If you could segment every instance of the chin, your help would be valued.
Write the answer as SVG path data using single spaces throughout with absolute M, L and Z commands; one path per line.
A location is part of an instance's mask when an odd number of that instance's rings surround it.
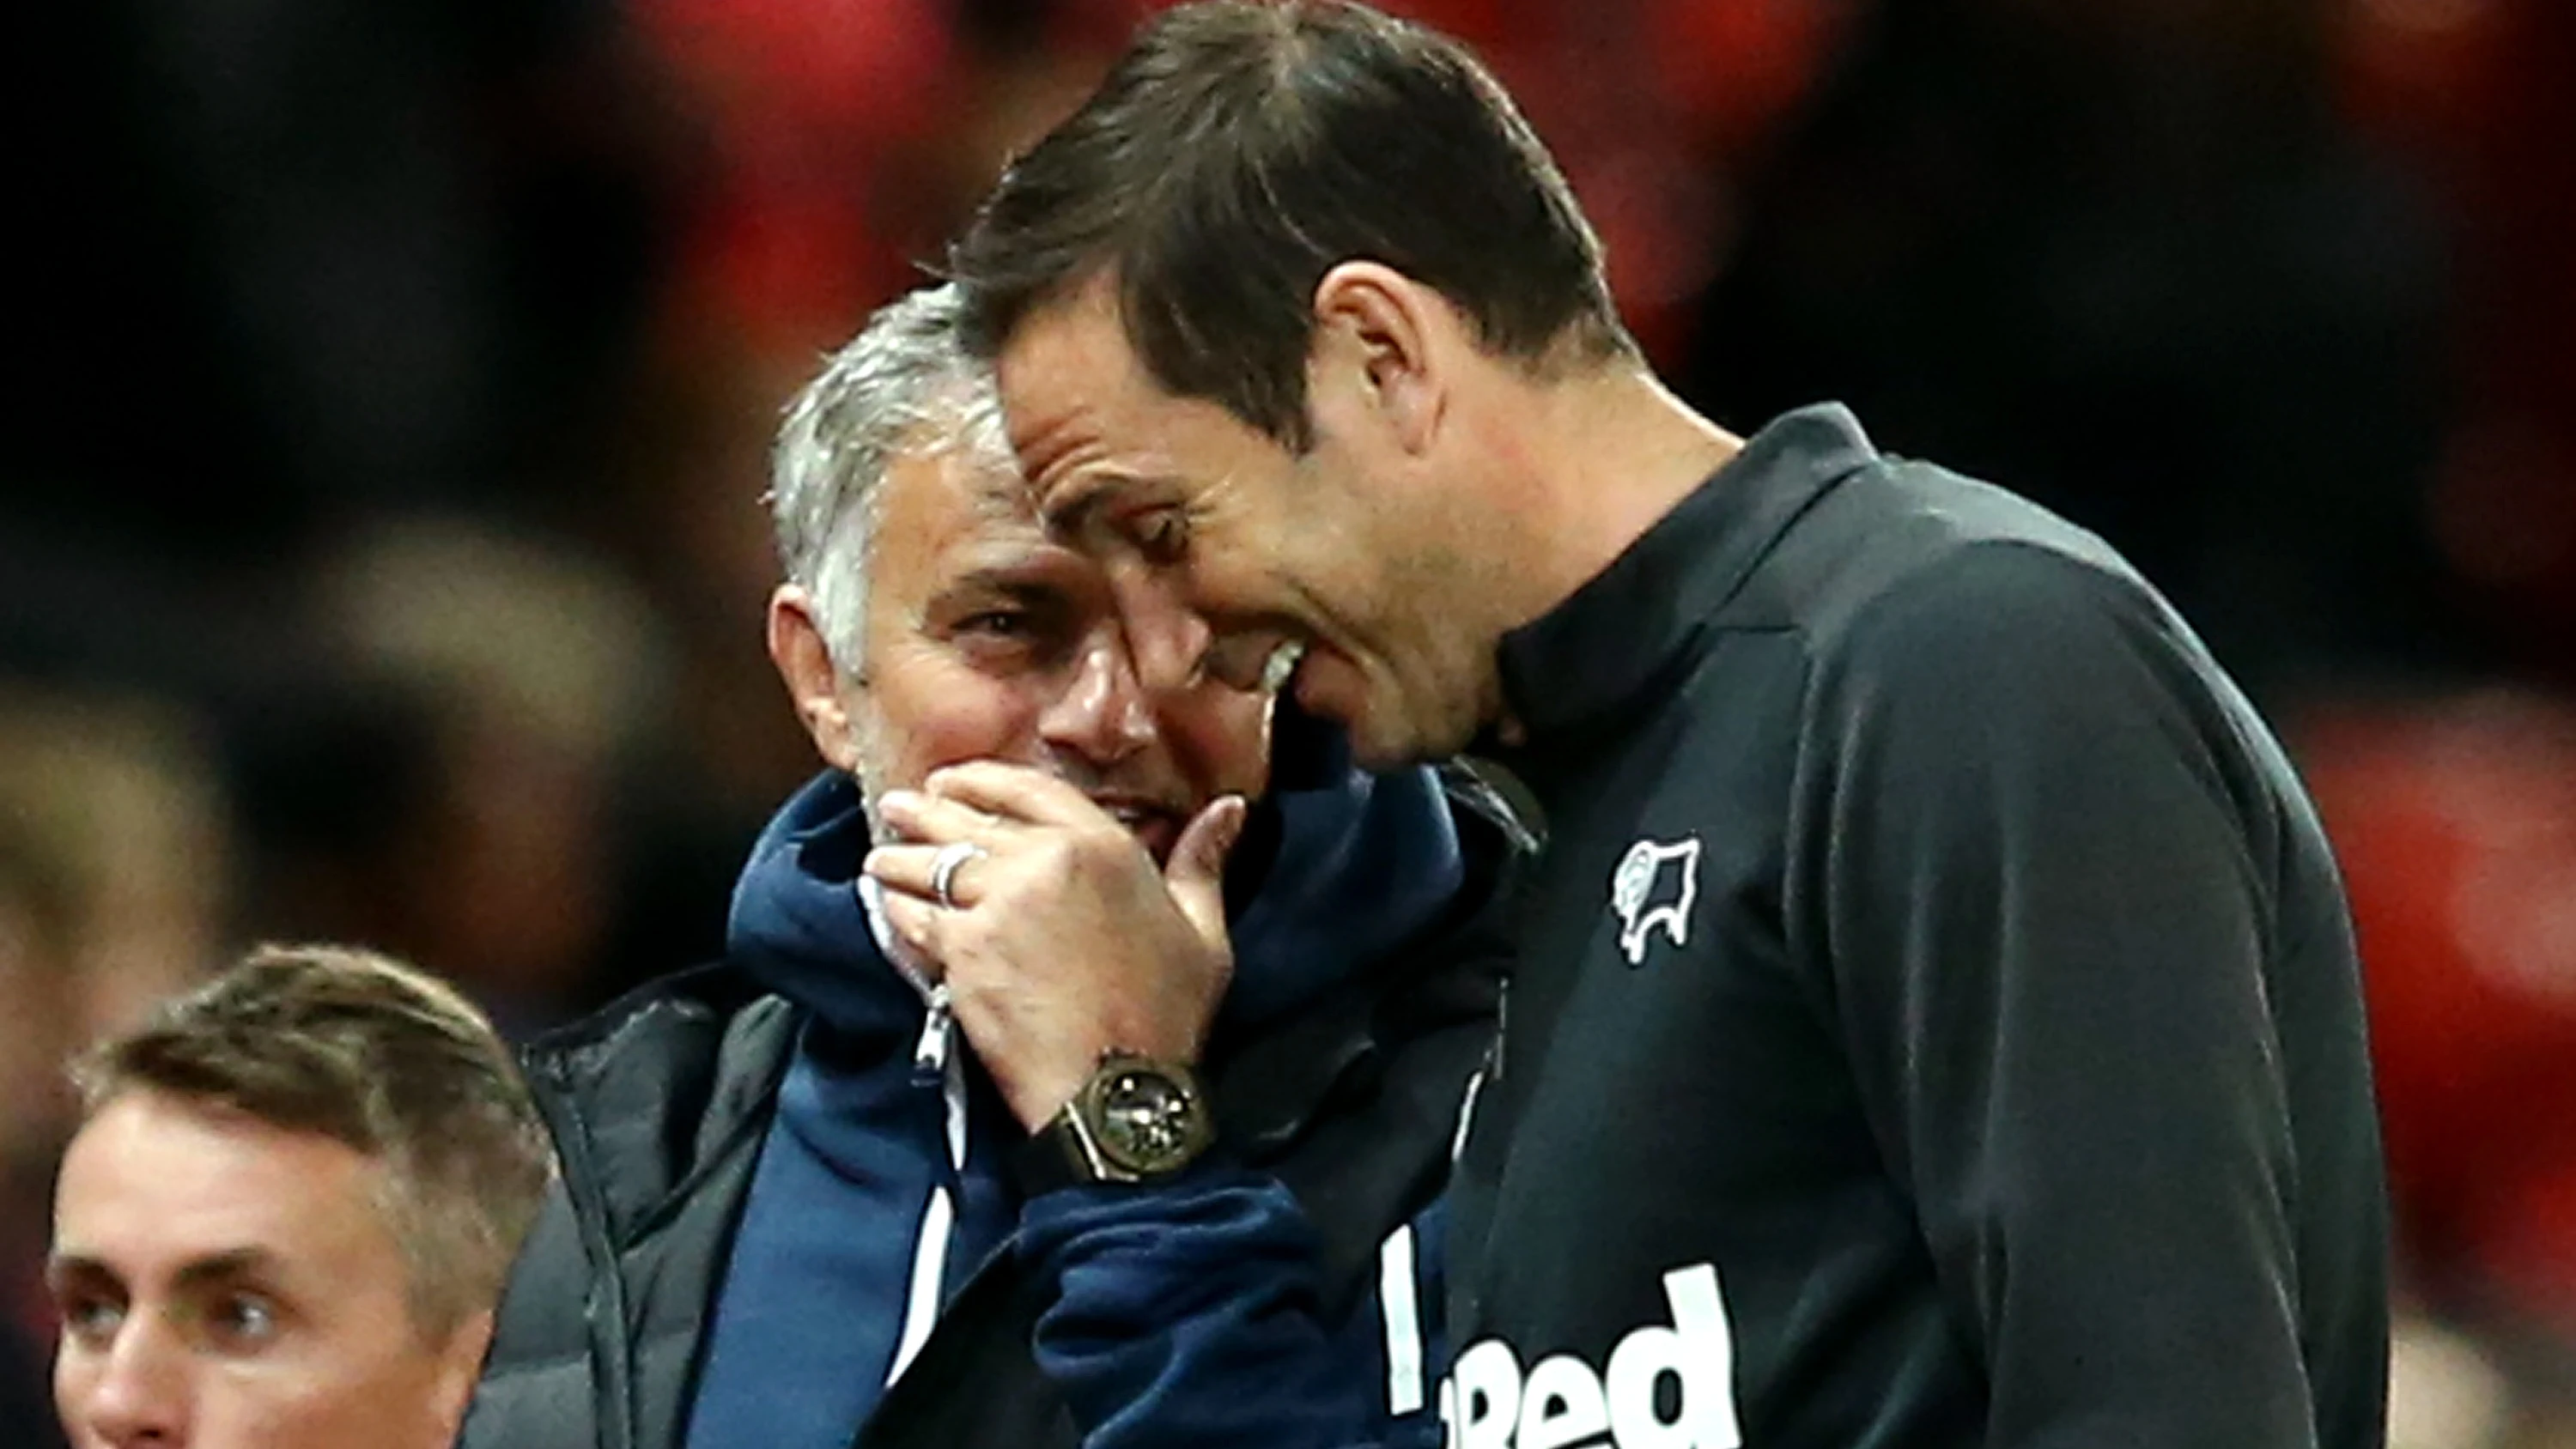
M 1364 771 L 1381 772 L 1441 758 L 1455 752 L 1455 748 L 1443 749 L 1410 735 L 1392 737 L 1370 728 L 1365 721 L 1349 727 L 1349 739 L 1354 763 Z
M 1411 716 L 1391 710 L 1363 712 L 1345 725 L 1355 763 L 1368 770 L 1379 771 L 1448 759 L 1471 747 L 1483 722 L 1471 711 L 1442 712 L 1432 717 Z

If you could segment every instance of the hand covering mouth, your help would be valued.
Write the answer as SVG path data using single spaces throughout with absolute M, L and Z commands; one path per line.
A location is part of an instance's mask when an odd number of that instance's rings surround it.
M 1191 813 L 1180 805 L 1151 798 L 1126 795 L 1093 795 L 1093 800 L 1143 845 L 1158 863 L 1167 859 Z

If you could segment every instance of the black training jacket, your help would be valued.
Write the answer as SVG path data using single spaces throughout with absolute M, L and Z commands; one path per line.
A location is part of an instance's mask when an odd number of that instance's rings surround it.
M 2382 1442 L 2388 1299 L 2384 1194 L 2357 963 L 2337 874 L 2313 809 L 2270 733 L 2169 607 L 2099 540 L 1998 489 L 1875 452 L 1841 408 L 1786 415 L 1558 609 L 1506 639 L 1500 665 L 1521 741 L 1496 752 L 1537 794 L 1551 835 L 1509 989 L 1500 1057 L 1482 1086 L 1453 1188 L 1450 1330 L 1462 1349 L 1442 1394 L 1459 1449 L 1940 1449 L 2373 1449 Z

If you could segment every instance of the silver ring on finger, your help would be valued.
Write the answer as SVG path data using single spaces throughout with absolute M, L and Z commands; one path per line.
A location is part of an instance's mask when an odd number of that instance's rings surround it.
M 933 856 L 931 875 L 931 892 L 942 907 L 957 910 L 962 905 L 953 895 L 952 890 L 958 870 L 970 861 L 984 857 L 990 853 L 981 846 L 969 841 L 955 841 L 944 846 Z

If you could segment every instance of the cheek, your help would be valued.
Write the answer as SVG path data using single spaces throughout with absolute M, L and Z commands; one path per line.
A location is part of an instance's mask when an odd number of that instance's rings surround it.
M 209 1380 L 197 1404 L 198 1442 L 212 1449 L 338 1449 L 358 1443 L 385 1449 L 445 1449 L 452 1435 L 444 1431 L 435 1365 L 426 1354 L 414 1351 L 362 1353 L 324 1349 L 295 1363 L 265 1363 Z
M 1268 702 L 1229 691 L 1210 691 L 1209 698 L 1173 709 L 1164 720 L 1167 737 L 1174 742 L 1180 763 L 1193 785 L 1210 797 L 1230 792 L 1257 797 L 1266 787 L 1268 775 Z
M 1293 572 L 1293 557 L 1283 553 L 1275 540 L 1285 529 L 1265 519 L 1245 515 L 1224 531 L 1200 537 L 1183 565 L 1187 589 L 1201 600 L 1222 606 L 1233 602 L 1255 608 L 1267 607 L 1266 584 Z
M 914 788 L 936 768 L 975 759 L 1026 761 L 1036 756 L 1041 707 L 1037 685 L 1026 681 L 1002 681 L 963 667 L 913 673 L 899 682 L 889 680 L 876 691 L 872 741 L 867 744 L 872 789 Z
M 55 1354 L 52 1373 L 52 1389 L 58 1417 L 67 1424 L 77 1422 L 95 1386 L 97 1375 L 95 1357 L 79 1348 L 66 1336 Z

